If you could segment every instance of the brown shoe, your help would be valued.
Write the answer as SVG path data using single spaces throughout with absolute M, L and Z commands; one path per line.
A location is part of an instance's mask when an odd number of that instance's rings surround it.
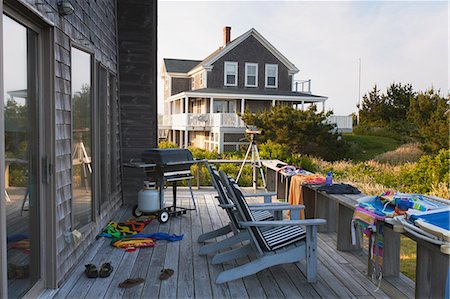
M 159 277 L 160 280 L 166 280 L 171 277 L 174 273 L 174 270 L 172 269 L 163 269 L 162 268 L 161 273 Z
M 144 282 L 145 280 L 142 278 L 131 278 L 127 279 L 121 283 L 119 285 L 120 288 L 130 288 L 140 284 Z

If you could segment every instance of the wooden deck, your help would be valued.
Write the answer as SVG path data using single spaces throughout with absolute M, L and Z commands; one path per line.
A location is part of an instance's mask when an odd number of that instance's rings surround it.
M 200 234 L 220 227 L 228 223 L 227 216 L 217 205 L 212 188 L 203 188 L 195 192 L 197 200 L 198 214 L 194 211 L 180 217 L 172 218 L 166 225 L 160 225 L 156 219 L 145 228 L 145 232 L 165 232 L 185 235 L 181 242 L 168 243 L 159 240 L 155 248 L 146 248 L 131 252 L 112 247 L 109 243 L 109 239 L 102 238 L 94 242 L 84 257 L 55 294 L 54 298 L 176 298 L 337 298 L 414 298 L 414 283 L 402 275 L 398 278 L 383 278 L 381 289 L 374 291 L 378 288 L 367 276 L 367 257 L 362 251 L 352 252 L 336 252 L 336 234 L 319 234 L 318 251 L 318 282 L 311 284 L 306 282 L 304 263 L 288 264 L 271 268 L 249 277 L 220 285 L 214 284 L 215 276 L 223 270 L 245 262 L 255 257 L 251 256 L 223 265 L 211 265 L 211 257 L 197 255 L 200 245 L 196 240 Z M 115 270 L 109 278 L 88 279 L 84 275 L 84 265 L 88 263 L 99 265 L 108 261 L 112 262 Z M 144 284 L 125 290 L 118 287 L 119 282 L 131 277 L 141 277 L 145 279 Z M 193 206 L 186 190 L 181 189 L 178 196 L 178 203 L 185 207 Z M 161 268 L 170 268 L 175 270 L 175 274 L 168 280 L 162 282 L 158 278 Z M 124 207 L 118 211 L 116 220 L 125 220 L 131 217 L 130 207 Z

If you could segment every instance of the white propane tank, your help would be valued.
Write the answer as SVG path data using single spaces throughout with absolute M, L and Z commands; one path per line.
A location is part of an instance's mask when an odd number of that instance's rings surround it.
M 138 209 L 145 213 L 154 212 L 161 209 L 160 208 L 159 194 L 158 190 L 152 189 L 151 186 L 150 182 L 146 181 L 144 181 L 144 185 L 143 189 L 138 192 Z

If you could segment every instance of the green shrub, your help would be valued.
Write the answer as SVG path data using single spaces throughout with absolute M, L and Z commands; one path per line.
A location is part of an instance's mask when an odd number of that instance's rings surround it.
M 161 141 L 160 143 L 159 141 L 158 147 L 161 148 L 178 148 L 179 146 L 175 143 L 167 141 Z

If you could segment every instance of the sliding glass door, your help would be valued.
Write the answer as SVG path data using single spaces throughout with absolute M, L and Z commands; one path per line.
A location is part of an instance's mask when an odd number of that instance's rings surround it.
M 13 298 L 22 297 L 40 278 L 40 226 L 39 211 L 40 201 L 39 170 L 40 152 L 39 148 L 40 134 L 38 79 L 38 42 L 39 32 L 31 29 L 12 17 L 3 14 L 3 55 L 4 67 L 3 71 L 4 97 L 4 119 L 5 189 L 1 191 L 5 193 L 7 244 L 8 297 Z

